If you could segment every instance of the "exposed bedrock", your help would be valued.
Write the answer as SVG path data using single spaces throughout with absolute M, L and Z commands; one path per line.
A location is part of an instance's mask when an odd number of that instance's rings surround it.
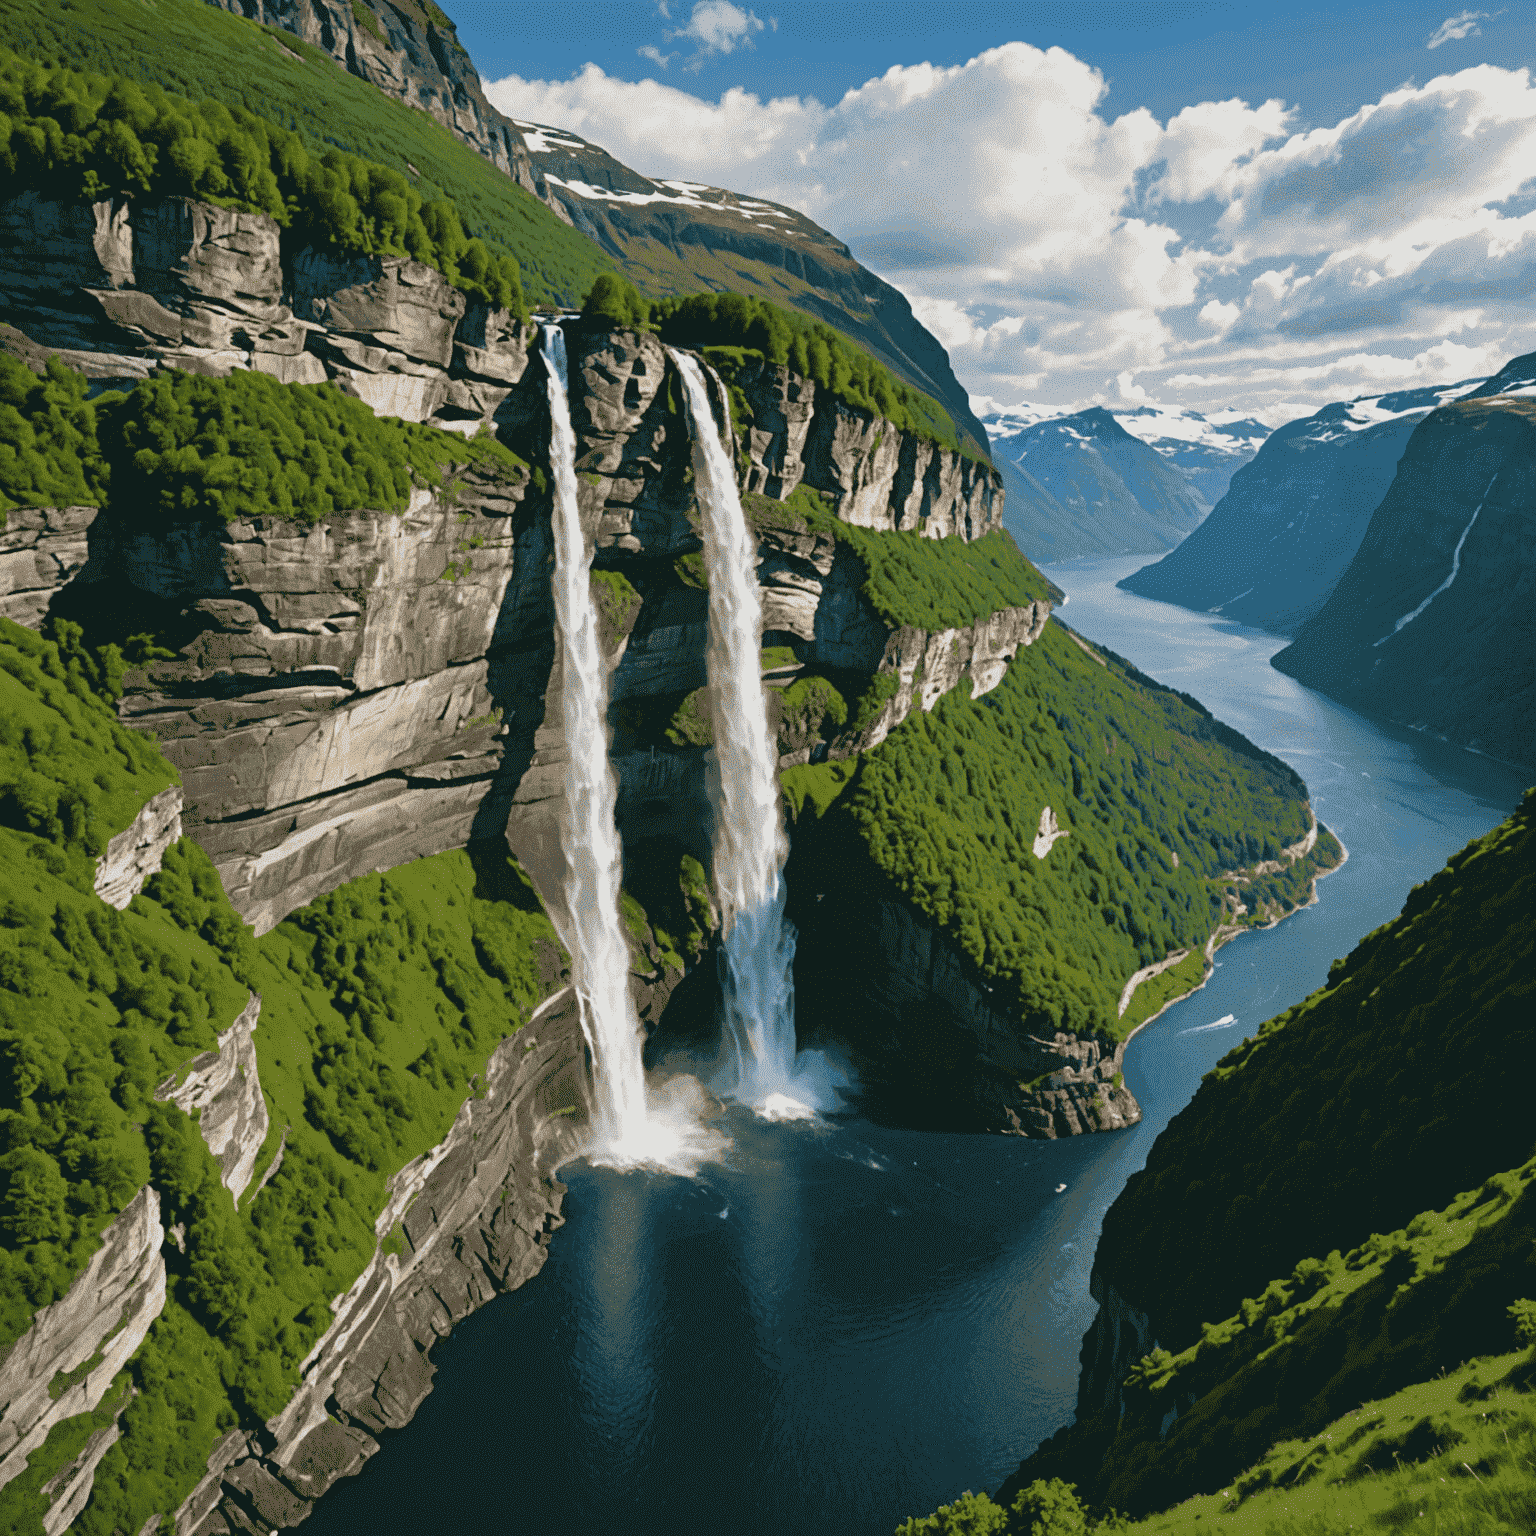
M 526 485 L 466 477 L 456 501 L 416 493 L 406 513 L 345 515 L 311 529 L 270 520 L 172 528 L 150 535 L 102 519 L 94 526 L 90 560 L 66 598 L 82 607 L 113 602 L 160 621 L 180 652 L 129 674 L 120 712 L 127 722 L 153 731 L 183 776 L 186 827 L 210 853 L 241 915 L 264 932 L 288 912 L 355 876 L 465 844 L 472 835 L 499 835 L 510 794 L 530 755 L 550 670 L 546 520 L 521 509 Z M 476 825 L 492 793 L 501 796 L 501 824 Z
M 573 1123 L 583 1117 L 584 1050 L 578 1017 L 565 990 L 548 1001 L 525 1028 L 498 1046 L 484 1073 L 483 1096 L 467 1099 L 445 1140 L 392 1178 L 388 1202 L 374 1225 L 379 1247 L 367 1268 L 333 1307 L 336 1319 L 305 1361 L 303 1382 L 282 1412 L 255 1433 L 231 1432 L 209 1458 L 209 1473 L 175 1513 L 178 1536 L 212 1536 L 296 1525 L 334 1482 L 355 1473 L 378 1448 L 377 1434 L 405 1425 L 431 1389 L 435 1370 L 427 1352 L 473 1309 L 532 1278 L 542 1266 L 564 1192 L 552 1171 L 574 1143 Z
M 799 932 L 796 965 L 797 1008 L 801 1039 L 832 1038 L 852 1050 L 876 1112 L 941 1126 L 1047 1138 L 1123 1128 L 1141 1119 L 1140 1107 L 1122 1082 L 1123 1047 L 1108 1039 L 1035 1029 L 1005 1009 L 965 955 L 918 912 L 885 890 L 866 858 L 821 831 L 820 823 L 803 823 L 794 830 L 789 867 L 790 915 Z
M 5 513 L 4 527 L 0 527 L 0 616 L 30 628 L 39 629 L 53 596 L 77 574 L 87 561 L 89 528 L 98 514 L 95 507 L 36 508 L 15 506 Z
M 160 870 L 165 850 L 182 836 L 183 793 L 180 787 L 172 786 L 152 797 L 142 808 L 129 827 L 111 839 L 106 850 L 96 861 L 94 888 L 98 896 L 118 910 L 125 909 L 151 876 Z
M 261 998 L 252 992 L 247 1005 L 228 1028 L 218 1035 L 216 1049 L 201 1054 L 156 1089 L 154 1099 L 172 1103 L 197 1120 L 202 1139 L 220 1165 L 221 1180 L 236 1204 L 253 1177 L 256 1158 L 266 1138 L 270 1122 L 260 1085 L 257 1057 L 253 1037 L 260 1018 Z
M 249 367 L 294 384 L 331 379 L 382 413 L 469 432 L 490 421 L 524 374 L 528 356 L 524 327 L 508 313 L 468 300 L 435 269 L 403 257 L 343 257 L 303 248 L 285 262 L 277 223 L 264 215 L 224 209 L 186 198 L 65 205 L 28 191 L 0 203 L 0 314 L 23 334 L 9 343 L 24 356 L 59 351 L 66 362 L 96 378 L 131 382 L 162 365 L 214 376 Z
M 164 1306 L 167 1273 L 161 1251 L 165 1238 L 158 1193 L 146 1184 L 102 1234 L 102 1245 L 64 1296 L 36 1313 L 31 1325 L 0 1362 L 0 1487 L 18 1476 L 56 1423 L 95 1409 Z M 53 1502 L 70 1497 L 73 1483 L 95 1468 L 60 1481 Z

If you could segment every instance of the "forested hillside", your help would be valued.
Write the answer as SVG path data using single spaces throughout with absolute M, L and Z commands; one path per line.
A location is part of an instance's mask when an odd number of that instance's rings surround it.
M 332 1321 L 331 1300 L 347 1289 L 378 1248 L 374 1226 L 391 1174 L 442 1138 L 493 1050 L 558 982 L 562 958 L 547 919 L 502 848 L 449 853 L 361 883 L 297 913 L 259 943 L 238 919 L 203 851 L 184 838 L 126 912 L 108 908 L 92 890 L 94 859 L 148 798 L 174 781 L 174 772 L 146 737 L 124 729 L 92 686 L 91 666 L 63 627 L 64 648 L 0 619 L 0 883 L 0 1238 L 0 1352 L 27 1328 L 33 1312 L 63 1295 L 112 1218 L 146 1182 L 159 1191 L 163 1224 L 181 1228 L 181 1248 L 166 1248 L 168 1299 L 141 1347 L 95 1414 L 65 1420 L 0 1496 L 0 1527 L 41 1531 L 38 1489 L 118 1413 L 122 1434 L 106 1455 L 77 1531 L 138 1530 L 149 1516 L 174 1509 L 201 1475 L 214 1442 L 238 1423 L 255 1424 L 281 1410 L 298 1380 L 300 1360 Z M 261 999 L 255 1047 L 270 1127 L 253 1163 L 271 1180 L 234 1202 L 193 1118 L 156 1095 L 241 1014 L 252 991 Z

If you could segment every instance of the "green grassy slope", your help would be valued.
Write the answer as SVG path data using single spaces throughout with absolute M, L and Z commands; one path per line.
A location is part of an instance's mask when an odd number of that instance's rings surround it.
M 196 1481 L 215 1439 L 237 1423 L 254 1426 L 281 1408 L 298 1377 L 298 1362 L 330 1321 L 329 1299 L 346 1289 L 375 1251 L 373 1225 L 389 1175 L 442 1137 L 492 1050 L 557 982 L 561 956 L 550 925 L 505 850 L 449 853 L 351 884 L 290 917 L 258 943 L 233 912 L 205 855 L 185 838 L 126 912 L 116 913 L 91 892 L 92 850 L 175 775 L 147 739 L 124 730 L 54 644 L 0 620 L 0 672 L 7 736 L 0 769 L 0 1351 L 26 1328 L 31 1311 L 62 1295 L 112 1217 L 146 1179 L 162 1192 L 164 1221 L 186 1223 L 187 1255 L 168 1251 L 168 1304 L 111 1395 L 125 1404 L 121 1438 L 100 1464 L 93 1499 L 73 1528 L 90 1534 L 139 1529 L 150 1512 L 173 1508 Z M 264 999 L 255 1044 L 273 1128 L 256 1165 L 264 1170 L 289 1128 L 282 1169 L 237 1214 L 191 1119 L 152 1100 L 153 1087 L 205 1048 L 245 1005 L 248 987 Z M 78 1420 L 60 1426 L 0 1496 L 0 1529 L 39 1530 L 36 1489 L 74 1453 L 89 1427 Z
M 1081 1489 L 1058 1478 L 1036 1480 L 1011 1498 L 969 1494 L 931 1515 L 903 1522 L 896 1536 L 1087 1536 L 1113 1532 L 1123 1536 L 1196 1536 L 1214 1530 L 1237 1536 L 1345 1536 L 1350 1533 L 1421 1531 L 1439 1536 L 1526 1536 L 1536 1525 L 1536 1358 L 1527 1348 L 1466 1362 L 1373 1401 L 1363 1402 L 1306 1437 L 1279 1441 L 1222 1486 L 1136 1520 L 1082 1502 Z M 1511 1340 L 1518 1329 L 1507 1314 L 1494 1323 Z
M 998 1497 L 1004 1512 L 1017 1490 L 1054 1479 L 1073 1484 L 1086 1505 L 1149 1516 L 1142 1530 L 1185 1531 L 1215 1514 L 1235 1530 L 1391 1529 L 1431 1506 L 1447 1531 L 1518 1529 L 1536 1494 L 1535 1468 L 1484 1433 L 1491 1421 L 1531 1439 L 1530 1401 L 1494 1401 L 1531 1385 L 1533 1360 L 1465 1371 L 1447 1393 L 1445 1373 L 1536 1338 L 1536 1135 L 1523 1105 L 1536 1045 L 1536 964 L 1528 918 L 1536 895 L 1536 790 L 1513 815 L 1411 894 L 1400 917 L 1364 939 L 1321 989 L 1222 1060 L 1108 1213 L 1095 1268 L 1132 1305 L 1147 1311 L 1160 1346 L 1134 1366 L 1108 1409 L 1090 1410 L 1035 1451 Z M 1445 1450 L 1465 1441 L 1466 1484 L 1441 1483 Z M 1030 1530 L 1028 1523 L 991 1509 L 999 1530 Z
M 1287 767 L 1223 729 L 1182 697 L 1093 659 L 1055 622 L 1029 649 L 1021 650 L 998 687 L 977 700 L 953 691 L 926 714 L 918 711 L 857 762 L 788 770 L 783 784 L 796 820 L 793 880 L 852 898 L 861 881 L 909 900 L 961 949 L 983 979 L 1031 1031 L 1123 1034 L 1131 1025 L 1117 1016 L 1118 995 L 1131 973 L 1176 948 L 1202 945 L 1223 915 L 1224 873 L 1277 855 L 1308 830 L 1304 785 Z M 1042 862 L 1031 851 L 1041 812 L 1049 804 L 1068 834 Z M 1296 866 L 1297 898 L 1319 863 Z M 1022 603 L 1035 595 L 1026 580 L 1014 596 Z
M 333 147 L 404 174 L 426 201 L 446 198 L 456 204 L 467 232 L 518 261 L 526 297 L 532 304 L 576 304 L 598 274 L 615 266 L 605 253 L 428 115 L 387 97 L 299 39 L 193 0 L 4 0 L 5 42 L 19 53 L 42 63 L 148 81 L 195 102 L 208 99 L 247 109 L 295 134 L 316 157 Z
M 1443 871 L 1411 893 L 1400 916 L 1368 936 L 1330 972 L 1329 985 L 1275 1019 L 1221 1061 L 1107 1214 L 1097 1264 L 1128 1300 L 1154 1318 L 1161 1340 L 1177 1349 L 1301 1258 L 1357 1243 L 1372 1231 L 1390 1230 L 1530 1154 L 1532 1138 L 1524 1084 L 1536 1062 L 1536 942 L 1530 921 L 1536 897 L 1536 799 L 1530 794 L 1506 822 L 1453 857 Z

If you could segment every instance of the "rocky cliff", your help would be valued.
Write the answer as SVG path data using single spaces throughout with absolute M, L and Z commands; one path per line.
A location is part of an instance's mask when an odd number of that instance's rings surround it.
M 1023 1029 L 959 948 L 911 906 L 836 877 L 837 850 L 821 846 L 813 827 L 798 831 L 789 867 L 790 913 L 799 933 L 796 961 L 797 1010 L 802 1033 L 828 1036 L 852 1051 L 876 1113 L 946 1129 L 975 1129 L 1048 1139 L 1124 1128 L 1141 1120 L 1141 1109 L 1123 1083 L 1124 1042 L 1057 1031 L 1042 1037 Z
M 1338 402 L 1272 433 L 1251 463 L 1237 471 L 1227 492 L 1206 521 L 1165 558 L 1123 579 L 1120 585 L 1140 595 L 1222 615 L 1248 625 L 1292 636 L 1321 607 L 1353 558 L 1375 510 L 1386 493 L 1415 426 L 1437 406 L 1473 388 L 1475 380 L 1453 385 Z
M 161 1251 L 166 1235 L 160 1220 L 160 1197 L 146 1184 L 102 1234 L 102 1244 L 65 1295 L 37 1313 L 30 1328 L 0 1360 L 0 1488 L 24 1472 L 30 1454 L 41 1446 L 54 1426 L 96 1408 L 161 1311 L 166 1297 L 166 1267 Z M 52 1490 L 54 1510 L 77 1509 L 85 1503 L 94 1466 L 112 1442 L 105 1439 L 90 1447 L 95 1460 L 84 1454 L 58 1477 Z
M 552 1173 L 576 1139 L 568 1111 L 582 1101 L 585 1068 L 580 1024 L 568 991 L 549 998 L 522 1032 L 504 1042 L 487 1065 L 482 1090 L 467 1100 L 446 1139 L 393 1176 L 387 1204 L 374 1223 L 379 1250 L 351 1288 L 333 1303 L 334 1321 L 305 1361 L 303 1383 L 283 1411 L 258 1430 L 231 1431 L 209 1456 L 207 1474 L 174 1513 L 177 1536 L 213 1536 L 296 1525 L 335 1481 L 356 1473 L 379 1448 L 376 1436 L 406 1424 L 433 1386 L 430 1348 L 476 1307 L 532 1278 L 542 1266 L 564 1192 Z
M 512 817 L 514 846 L 547 890 L 558 887 L 552 814 L 562 748 L 543 702 L 558 676 L 548 595 L 549 505 L 543 479 L 464 468 L 445 492 L 417 491 L 403 515 L 351 514 L 311 528 L 269 520 L 173 526 L 155 532 L 111 514 L 89 524 L 88 558 L 56 605 L 103 639 L 154 623 L 168 655 L 128 674 L 121 718 L 154 732 L 183 777 L 183 822 L 210 854 L 238 910 L 263 933 L 290 911 L 357 875 L 457 846 Z M 672 563 L 701 549 L 689 490 L 691 442 L 664 348 L 651 335 L 572 335 L 571 384 L 583 518 L 602 569 L 626 573 L 639 599 L 618 642 L 613 700 L 633 705 L 704 685 L 705 594 L 681 581 Z M 470 386 L 465 359 L 503 379 L 477 400 L 499 432 L 538 458 L 545 414 L 541 365 L 529 369 L 522 333 L 496 332 L 493 363 L 461 338 L 489 339 L 484 326 L 432 269 L 395 259 L 373 263 L 375 282 L 349 285 L 349 274 L 301 255 L 283 277 L 275 226 L 266 228 L 270 295 L 290 281 L 308 295 L 302 359 L 375 407 L 443 425 Z M 850 410 L 810 382 L 766 365 L 746 380 L 750 420 L 741 437 L 748 477 L 786 497 L 802 484 L 817 489 L 838 519 L 860 526 L 972 540 L 997 527 L 1002 497 L 992 470 Z M 896 636 L 859 594 L 860 563 L 833 541 L 764 526 L 762 556 L 768 623 L 801 648 L 803 661 L 870 673 L 905 669 L 903 685 L 861 742 L 873 745 L 912 707 L 912 674 L 931 646 L 921 631 Z M 708 853 L 700 755 L 672 753 L 655 732 L 632 743 L 619 729 L 625 808 L 667 798 L 687 846 Z M 966 675 L 992 680 L 1044 612 L 1000 615 L 963 636 L 946 631 L 925 672 L 924 707 Z M 205 254 L 221 212 L 177 200 L 186 305 L 235 331 L 227 302 L 241 282 L 213 283 Z M 160 360 L 189 362 L 144 332 L 131 353 L 71 352 L 108 377 Z M 69 339 L 103 345 L 113 340 L 89 313 L 101 292 L 76 288 Z M 207 347 L 196 362 L 212 370 L 264 365 L 266 354 Z M 163 267 L 143 261 L 119 269 L 164 291 Z M 137 208 L 119 219 L 124 242 L 159 216 Z M 669 789 L 682 776 L 693 810 L 681 815 Z M 28 612 L 41 619 L 46 589 L 34 588 Z M 111 224 L 103 205 L 89 227 Z M 50 583 L 73 568 L 56 561 Z
M 1364 712 L 1437 734 L 1515 763 L 1536 765 L 1536 623 L 1531 614 L 1536 573 L 1531 554 L 1536 532 L 1536 402 L 1522 393 L 1473 397 L 1441 408 L 1415 428 L 1391 486 L 1330 598 L 1272 663 L 1278 668 Z
M 4 526 L 0 528 L 0 615 L 31 628 L 38 628 L 54 594 L 77 574 L 87 559 L 87 532 L 98 511 L 93 507 L 40 508 L 15 507 L 6 512 Z
M 986 452 L 987 440 L 942 346 L 916 319 L 905 296 L 858 262 L 846 244 L 792 208 L 718 188 L 642 176 L 570 130 L 508 118 L 491 106 L 450 19 L 437 6 L 410 0 L 387 4 L 351 4 L 346 0 L 215 0 L 224 8 L 296 34 L 387 95 L 427 112 L 584 235 L 649 294 L 684 294 L 726 286 L 796 308 L 854 338 L 908 383 L 941 401 L 972 448 Z
M 268 1134 L 269 1116 L 260 1085 L 257 1057 L 253 1037 L 259 1021 L 262 1000 L 253 992 L 246 1007 L 218 1037 L 216 1049 L 199 1055 L 155 1090 L 157 1102 L 169 1102 L 196 1119 L 204 1143 L 220 1165 L 220 1181 L 230 1192 L 236 1206 L 254 1174 L 256 1160 Z

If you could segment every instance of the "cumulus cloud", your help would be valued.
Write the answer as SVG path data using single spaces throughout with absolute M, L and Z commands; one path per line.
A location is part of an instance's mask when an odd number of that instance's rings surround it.
M 753 34 L 764 30 L 764 24 L 753 12 L 745 10 L 727 0 L 698 0 L 694 7 L 688 24 L 667 34 L 668 41 L 682 39 L 694 43 L 697 49 L 690 66 L 697 68 L 708 57 L 715 54 L 728 55 L 740 47 L 752 48 Z
M 1102 73 L 1066 51 L 1009 42 L 955 66 L 897 65 L 827 105 L 809 97 L 766 98 L 735 88 L 711 101 L 657 81 L 623 82 L 591 64 L 567 82 L 506 79 L 487 86 L 492 100 L 511 115 L 572 128 L 646 174 L 721 184 L 798 207 L 850 243 L 858 257 L 905 292 L 973 394 L 1004 400 L 1045 393 L 1067 404 L 1143 387 L 1198 407 L 1249 403 L 1267 410 L 1374 388 L 1384 367 L 1430 383 L 1425 370 L 1458 368 L 1536 347 L 1528 301 L 1536 284 L 1536 92 L 1528 72 L 1482 65 L 1390 92 L 1334 125 L 1297 130 L 1294 111 L 1280 100 L 1195 102 L 1161 123 L 1145 109 L 1108 117 Z
M 1477 22 L 1483 19 L 1489 19 L 1489 13 L 1468 10 L 1445 20 L 1426 42 L 1426 48 L 1432 50 L 1448 42 L 1463 40 L 1469 36 L 1481 36 L 1481 30 Z

